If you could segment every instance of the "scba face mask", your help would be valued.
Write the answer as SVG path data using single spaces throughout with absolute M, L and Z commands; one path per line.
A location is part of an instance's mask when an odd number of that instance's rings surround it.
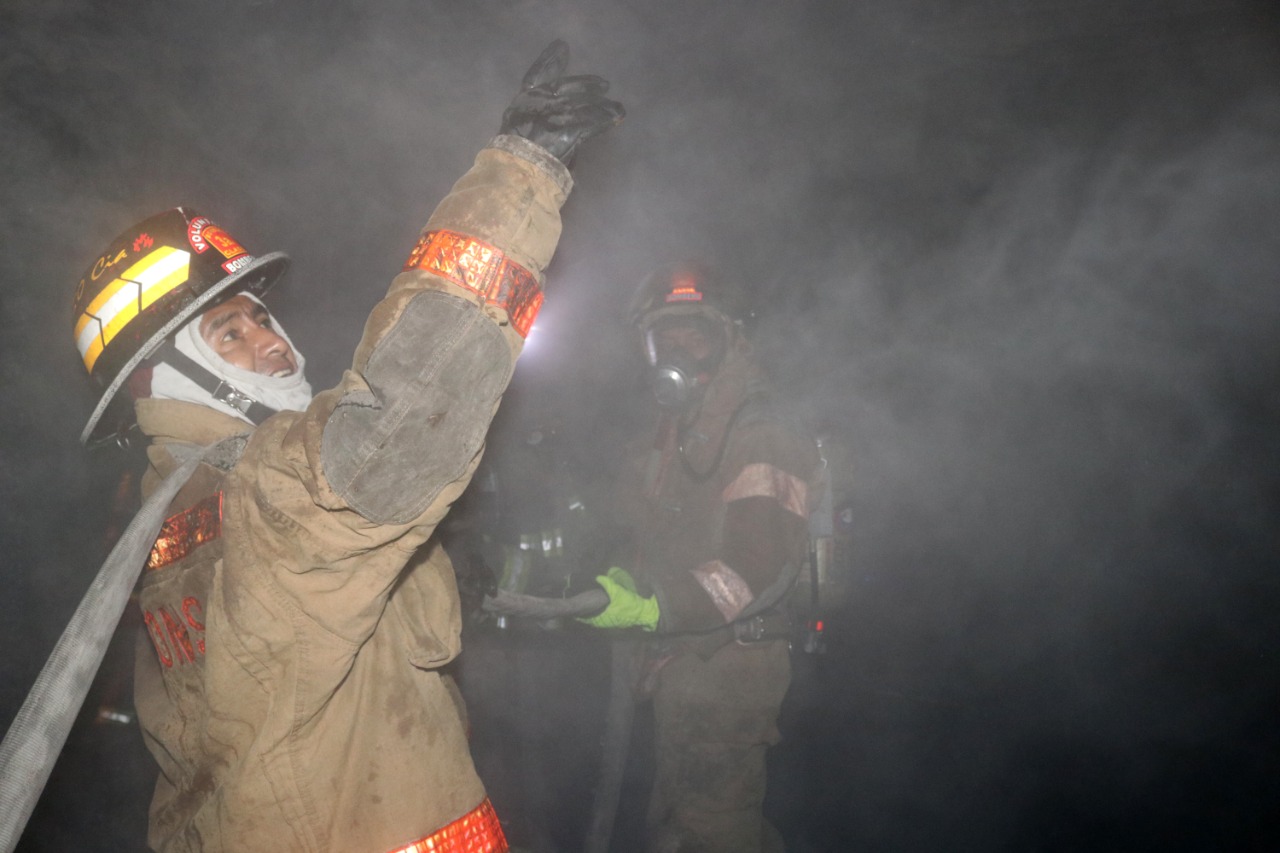
M 646 357 L 650 366 L 649 385 L 656 401 L 664 408 L 681 408 L 698 399 L 718 369 L 726 353 L 728 334 L 724 324 L 700 315 L 677 315 L 659 318 L 644 329 Z

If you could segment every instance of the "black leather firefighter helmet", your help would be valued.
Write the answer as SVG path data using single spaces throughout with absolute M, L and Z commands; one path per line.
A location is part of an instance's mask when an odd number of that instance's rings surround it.
M 220 300 L 245 290 L 260 297 L 283 276 L 290 262 L 282 252 L 255 257 L 222 228 L 189 208 L 177 207 L 150 217 L 123 232 L 91 263 L 80 280 L 74 299 L 74 338 L 88 374 L 103 392 L 81 435 L 82 444 L 103 437 L 99 425 L 117 392 L 142 361 L 193 317 Z M 111 431 L 120 425 L 111 421 Z

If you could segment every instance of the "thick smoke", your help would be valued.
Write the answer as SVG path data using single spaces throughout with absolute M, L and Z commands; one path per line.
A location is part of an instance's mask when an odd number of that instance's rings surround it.
M 708 260 L 740 283 L 755 311 L 754 342 L 788 399 L 851 459 L 855 581 L 818 674 L 798 677 L 769 806 L 796 849 L 956 849 L 1169 846 L 1195 850 L 1211 837 L 1262 844 L 1274 762 L 1276 485 L 1280 237 L 1280 66 L 1276 12 L 1248 0 L 1048 4 L 900 2 L 785 4 L 497 0 L 315 4 L 234 0 L 114 3 L 62 0 L 0 10 L 0 144 L 4 195 L 0 359 L 6 403 L 0 416 L 5 571 L 3 707 L 8 720 L 89 579 L 125 457 L 82 452 L 75 441 L 93 401 L 70 339 L 70 296 L 83 267 L 120 229 L 179 202 L 206 212 L 255 252 L 288 251 L 294 268 L 271 300 L 324 388 L 346 367 L 367 311 L 398 267 L 431 209 L 490 135 L 528 62 L 555 36 L 571 43 L 575 70 L 603 73 L 629 110 L 625 125 L 582 152 L 545 308 L 494 438 L 558 411 L 578 453 L 605 480 L 636 400 L 634 352 L 619 319 L 631 289 L 653 265 L 684 256 Z M 114 807 L 136 816 L 121 828 L 83 802 L 84 824 L 133 832 L 146 794 Z

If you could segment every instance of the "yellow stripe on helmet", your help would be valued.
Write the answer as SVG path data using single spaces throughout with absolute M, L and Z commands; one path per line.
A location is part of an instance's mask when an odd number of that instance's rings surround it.
M 150 305 L 189 279 L 190 252 L 163 245 L 143 257 L 106 286 L 92 301 L 76 323 L 75 332 L 78 347 L 86 367 L 90 372 L 104 349 L 120 331 Z

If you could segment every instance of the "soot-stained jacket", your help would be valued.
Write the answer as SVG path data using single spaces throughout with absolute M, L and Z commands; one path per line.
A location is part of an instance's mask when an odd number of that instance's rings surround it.
M 624 474 L 620 506 L 633 535 L 636 576 L 649 582 L 659 598 L 660 630 L 702 632 L 729 624 L 765 603 L 776 603 L 788 576 L 787 567 L 798 568 L 807 544 L 808 492 L 819 462 L 810 435 L 771 398 L 744 341 L 737 339 L 696 409 L 690 413 L 665 413 L 658 417 L 648 449 L 633 448 L 631 469 Z M 733 636 L 722 631 L 697 647 L 707 654 Z
M 148 637 L 139 644 L 135 700 L 148 747 L 161 767 L 151 809 L 149 844 L 159 851 L 335 851 L 373 853 L 411 849 L 507 849 L 471 761 L 455 693 L 438 669 L 459 653 L 460 613 L 453 572 L 441 548 L 423 545 L 467 484 L 480 458 L 484 437 L 542 296 L 542 274 L 560 237 L 560 209 L 571 187 L 568 171 L 543 149 L 514 136 L 495 138 L 434 212 L 402 272 L 370 315 L 351 367 L 337 387 L 317 395 L 305 412 L 278 413 L 252 431 L 243 454 L 229 471 L 203 463 L 175 500 L 143 575 L 140 597 Z M 194 448 L 252 429 L 247 424 L 196 404 L 144 399 L 137 401 L 138 423 L 151 440 L 146 492 Z

